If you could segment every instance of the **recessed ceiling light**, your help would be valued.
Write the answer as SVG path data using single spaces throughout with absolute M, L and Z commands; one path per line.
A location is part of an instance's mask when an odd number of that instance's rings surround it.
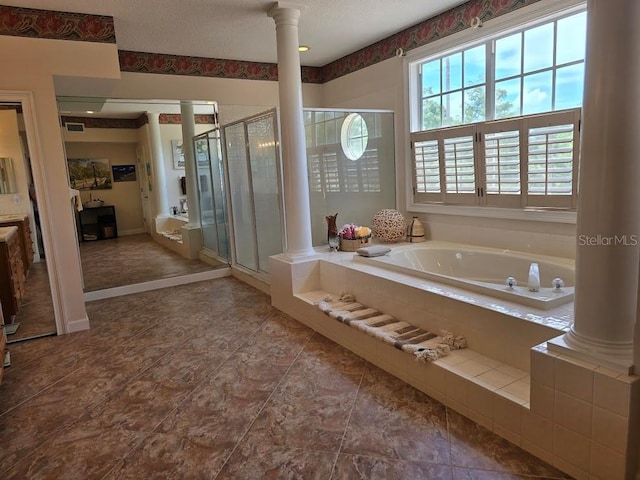
M 310 50 L 310 47 L 306 45 L 300 45 L 298 48 L 299 52 L 305 52 Z
M 86 113 L 88 114 L 92 114 L 95 112 L 91 110 L 87 110 Z

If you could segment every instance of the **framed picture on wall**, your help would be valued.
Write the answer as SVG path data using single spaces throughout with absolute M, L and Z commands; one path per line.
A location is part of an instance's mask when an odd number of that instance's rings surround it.
M 171 140 L 173 159 L 174 169 L 185 169 L 185 163 L 183 149 L 183 144 L 182 140 Z
M 108 159 L 102 158 L 68 158 L 67 161 L 71 187 L 78 190 L 85 190 L 108 189 L 112 189 L 112 181 L 110 164 Z
M 135 165 L 113 165 L 112 168 L 113 178 L 114 182 L 120 182 L 135 181 L 137 180 L 136 171 Z

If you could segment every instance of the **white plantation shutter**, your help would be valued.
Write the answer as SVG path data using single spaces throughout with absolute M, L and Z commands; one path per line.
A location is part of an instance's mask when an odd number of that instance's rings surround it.
M 476 160 L 477 156 L 476 147 L 477 130 L 475 125 L 471 125 L 440 130 L 441 137 L 440 141 L 441 163 L 444 173 L 444 202 L 450 204 L 461 204 L 474 205 L 478 204 L 478 197 L 476 187 Z
M 494 121 L 411 134 L 412 145 L 414 201 L 418 203 L 472 204 L 514 208 L 525 207 L 575 209 L 577 204 L 577 180 L 579 149 L 579 134 L 580 109 L 568 110 L 507 120 Z
M 484 205 L 501 206 L 515 208 L 521 208 L 522 181 L 521 176 L 521 163 L 523 143 L 521 140 L 520 121 L 516 120 L 509 120 L 488 123 L 484 125 L 483 132 L 484 171 Z
M 322 153 L 322 160 L 325 179 L 325 192 L 340 192 L 340 175 L 338 163 L 338 158 L 336 152 L 331 152 L 327 153 Z
M 576 208 L 576 184 L 579 143 L 579 111 L 564 111 L 549 114 L 530 117 L 525 120 L 528 145 L 527 152 L 527 199 L 526 204 L 530 206 L 564 208 Z
M 417 201 L 423 202 L 430 201 L 442 201 L 440 158 L 439 142 L 436 134 L 431 132 L 422 135 L 417 134 L 415 139 L 412 143 L 413 167 L 413 177 L 414 195 Z
M 360 166 L 361 172 L 362 192 L 368 192 L 372 193 L 381 191 L 379 159 L 378 147 L 371 147 L 366 150 L 363 155 L 358 161 Z
M 310 192 L 322 192 L 322 170 L 320 162 L 320 154 L 318 153 L 308 154 L 308 168 L 309 184 Z

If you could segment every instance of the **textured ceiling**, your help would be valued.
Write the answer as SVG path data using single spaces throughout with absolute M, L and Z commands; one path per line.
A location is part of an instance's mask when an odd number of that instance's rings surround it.
M 276 2 L 268 0 L 0 0 L 2 5 L 113 16 L 118 48 L 122 50 L 276 63 L 275 23 L 266 13 Z M 300 44 L 311 45 L 311 51 L 301 54 L 301 64 L 309 66 L 321 66 L 460 4 L 466 0 L 301 0 L 294 3 L 303 7 L 299 27 Z

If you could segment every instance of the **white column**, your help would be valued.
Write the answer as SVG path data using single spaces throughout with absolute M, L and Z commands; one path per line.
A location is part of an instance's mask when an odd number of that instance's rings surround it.
M 195 121 L 193 103 L 190 101 L 180 101 L 183 147 L 183 151 L 185 162 L 185 170 L 189 226 L 195 227 L 200 226 L 200 206 L 198 198 L 198 175 L 193 144 L 193 138 L 195 135 Z
M 587 45 L 577 226 L 575 323 L 563 340 L 572 348 L 621 365 L 631 365 L 634 322 L 637 314 L 640 226 L 640 136 L 637 129 L 640 124 L 640 40 L 640 3 L 636 0 L 588 0 Z
M 169 215 L 169 208 L 167 194 L 164 156 L 162 152 L 162 148 L 159 117 L 159 113 L 148 113 L 151 151 L 153 162 L 152 196 L 153 200 L 153 214 L 154 218 Z
M 287 245 L 285 253 L 291 259 L 315 254 L 312 244 L 309 193 L 308 188 L 306 148 L 303 113 L 301 71 L 299 54 L 298 23 L 300 11 L 294 8 L 277 5 L 269 11 L 269 16 L 274 19 L 276 27 L 281 138 L 281 146 L 283 165 L 283 179 L 286 235 Z

